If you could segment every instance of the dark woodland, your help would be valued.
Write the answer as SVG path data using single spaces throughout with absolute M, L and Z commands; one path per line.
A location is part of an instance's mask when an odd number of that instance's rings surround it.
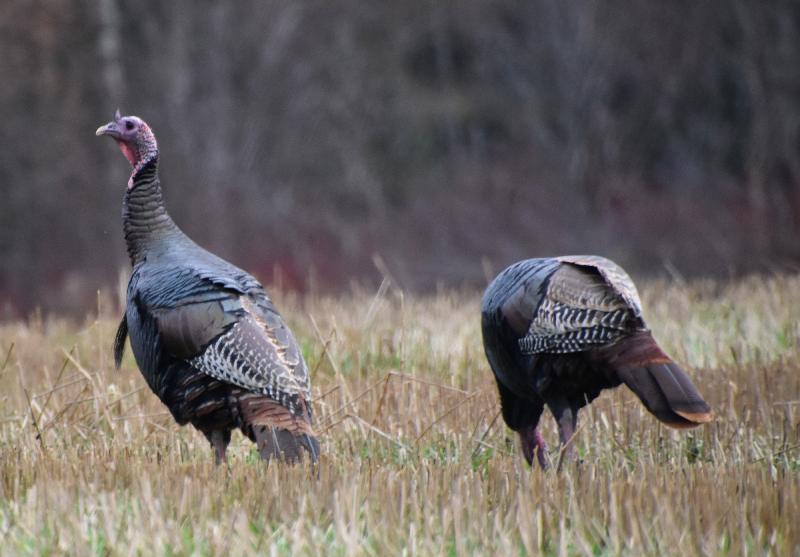
M 355 282 L 374 284 L 387 275 L 401 288 L 419 291 L 446 285 L 481 287 L 512 260 L 569 253 L 595 253 L 614 259 L 636 276 L 717 276 L 798 268 L 800 259 L 800 3 L 787 1 L 654 1 L 340 2 L 48 0 L 0 2 L 0 319 L 24 316 L 34 310 L 85 313 L 101 288 L 115 288 L 128 265 L 121 228 L 121 202 L 129 172 L 112 144 L 96 140 L 93 131 L 117 110 L 143 117 L 158 133 L 164 194 L 173 219 L 197 242 L 257 275 L 265 284 L 298 290 L 342 291 Z

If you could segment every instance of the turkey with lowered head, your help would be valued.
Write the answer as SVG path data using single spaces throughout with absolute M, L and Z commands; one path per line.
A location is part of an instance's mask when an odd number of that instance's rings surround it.
M 542 469 L 547 467 L 546 445 L 536 425 L 546 405 L 556 420 L 561 447 L 569 454 L 577 424 L 578 410 L 598 396 L 601 390 L 625 383 L 655 417 L 670 427 L 691 428 L 710 421 L 714 415 L 685 372 L 661 350 L 644 321 L 638 292 L 629 276 L 612 261 L 598 256 L 566 256 L 519 261 L 501 272 L 488 287 L 482 300 L 482 330 L 485 352 L 496 378 L 504 421 L 520 435 L 524 457 L 530 464 L 536 457 Z

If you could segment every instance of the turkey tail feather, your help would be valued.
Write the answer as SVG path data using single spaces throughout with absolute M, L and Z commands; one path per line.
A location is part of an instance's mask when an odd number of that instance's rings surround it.
M 260 455 L 263 460 L 270 460 L 275 459 L 293 463 L 302 460 L 304 456 L 304 451 L 308 453 L 312 463 L 317 463 L 319 452 L 319 443 L 315 437 L 303 432 L 293 433 L 288 430 L 270 426 L 253 426 L 253 432 Z
M 634 367 L 624 367 L 618 368 L 619 377 L 640 399 L 650 412 L 667 425 L 677 428 L 691 428 L 710 421 L 713 417 L 710 408 L 700 395 L 685 372 L 673 362 Z
M 269 460 L 273 458 L 291 463 L 301 461 L 304 455 L 303 451 L 307 452 L 313 464 L 317 462 L 320 451 L 319 443 L 312 430 L 310 411 L 302 400 L 297 400 L 299 415 L 275 401 L 258 394 L 247 394 L 240 398 L 239 403 L 244 412 L 245 422 L 249 424 L 251 439 L 256 443 L 262 459 Z
M 114 360 L 116 369 L 120 368 L 122 360 L 124 354 L 125 342 L 128 335 L 128 328 L 127 319 L 124 314 L 116 333 L 114 343 Z
M 619 377 L 638 397 L 649 411 L 657 418 L 668 426 L 682 429 L 695 427 L 713 420 L 713 413 L 696 388 L 687 374 L 662 351 L 649 332 L 643 332 L 626 339 L 609 348 L 609 361 L 616 370 Z

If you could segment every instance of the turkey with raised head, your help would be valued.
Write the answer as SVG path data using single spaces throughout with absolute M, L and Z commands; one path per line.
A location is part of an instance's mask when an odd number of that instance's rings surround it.
M 501 272 L 487 288 L 482 301 L 482 331 L 485 353 L 496 378 L 504 420 L 508 426 L 519 434 L 525 459 L 531 464 L 535 457 L 543 469 L 547 467 L 546 445 L 536 426 L 546 405 L 557 423 L 562 449 L 569 455 L 580 409 L 598 396 L 602 389 L 626 384 L 654 416 L 667 425 L 676 428 L 691 428 L 710 421 L 714 415 L 685 372 L 659 348 L 645 323 L 638 293 L 630 277 L 616 263 L 598 256 L 567 256 L 519 261 Z
M 158 173 L 159 153 L 155 137 L 149 126 L 136 116 L 120 116 L 118 110 L 113 121 L 97 129 L 96 135 L 112 137 L 133 167 L 123 200 L 123 229 L 133 268 L 127 291 L 127 305 L 114 342 L 115 363 L 119 367 L 127 335 L 138 366 L 146 381 L 181 426 L 190 423 L 207 437 L 214 451 L 217 464 L 226 461 L 226 451 L 233 430 L 238 428 L 256 444 L 262 458 L 296 462 L 306 455 L 316 463 L 320 448 L 313 430 L 309 372 L 296 340 L 260 284 L 253 276 L 198 246 L 173 222 L 165 207 Z

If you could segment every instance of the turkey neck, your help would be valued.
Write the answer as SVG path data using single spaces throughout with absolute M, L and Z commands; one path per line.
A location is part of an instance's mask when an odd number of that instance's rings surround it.
M 144 162 L 133 172 L 123 202 L 123 228 L 129 256 L 134 266 L 144 260 L 148 253 L 166 246 L 169 240 L 180 238 L 183 234 L 168 214 L 164 202 L 158 174 L 158 154 L 156 153 L 149 159 Z

